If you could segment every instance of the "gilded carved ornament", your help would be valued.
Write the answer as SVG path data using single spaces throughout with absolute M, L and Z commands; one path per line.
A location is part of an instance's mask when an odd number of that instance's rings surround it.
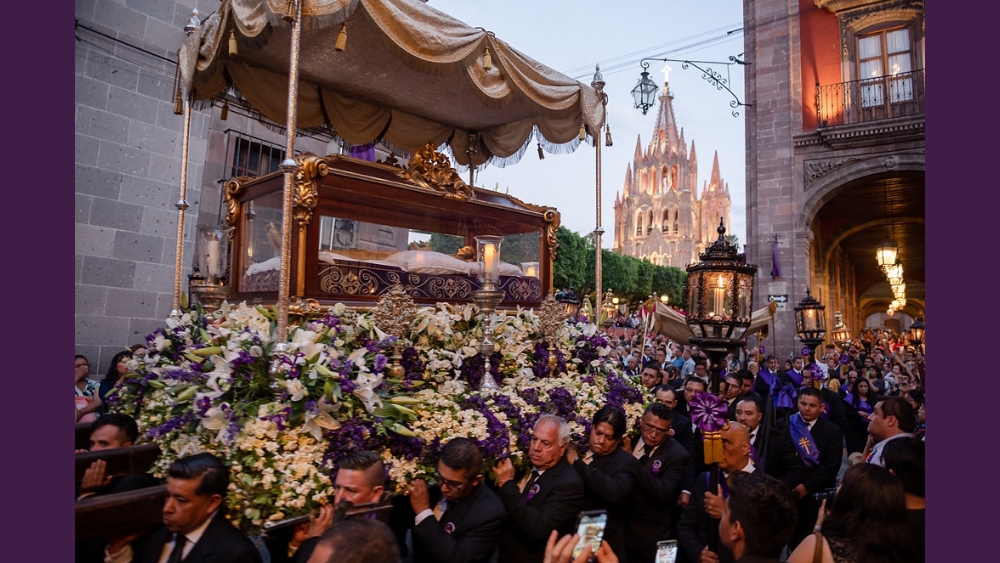
M 450 160 L 442 153 L 435 151 L 433 146 L 429 143 L 422 149 L 415 152 L 409 161 L 407 169 L 399 172 L 401 176 L 424 188 L 437 193 L 448 199 L 460 201 L 466 201 L 475 199 L 475 194 L 472 188 L 465 183 L 451 165 Z
M 303 153 L 296 158 L 297 169 L 294 175 L 294 188 L 292 193 L 293 201 L 293 215 L 296 221 L 303 227 L 309 224 L 313 216 L 314 210 L 318 202 L 318 190 L 316 182 L 317 178 L 327 175 L 328 171 L 328 165 L 325 159 L 310 153 Z

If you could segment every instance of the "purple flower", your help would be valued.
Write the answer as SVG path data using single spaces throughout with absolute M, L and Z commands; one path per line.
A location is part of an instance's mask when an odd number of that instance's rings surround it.
M 387 358 L 384 354 L 380 353 L 375 356 L 374 369 L 375 373 L 381 373 L 385 367 L 387 362 Z

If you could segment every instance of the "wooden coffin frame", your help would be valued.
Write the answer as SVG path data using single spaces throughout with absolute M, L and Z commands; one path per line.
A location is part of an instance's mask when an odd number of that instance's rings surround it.
M 324 306 L 338 302 L 365 308 L 373 305 L 381 295 L 335 294 L 321 292 L 319 286 L 319 256 L 320 221 L 312 221 L 316 213 L 364 222 L 463 236 L 467 245 L 475 246 L 474 236 L 485 234 L 504 235 L 537 231 L 540 237 L 539 276 L 541 295 L 538 301 L 503 301 L 498 308 L 537 307 L 551 289 L 560 215 L 556 208 L 531 205 L 504 193 L 468 186 L 451 167 L 447 157 L 428 146 L 413 155 L 406 169 L 396 164 L 392 155 L 389 162 L 371 162 L 337 154 L 320 157 L 306 152 L 296 158 L 298 169 L 293 187 L 293 217 L 290 288 L 291 300 L 315 300 Z M 240 292 L 234 272 L 243 272 L 240 261 L 244 235 L 239 228 L 244 224 L 243 204 L 269 194 L 281 193 L 284 188 L 284 173 L 277 172 L 258 178 L 239 177 L 231 179 L 225 184 L 226 223 L 231 228 L 230 276 L 231 302 L 272 303 L 277 302 L 278 292 Z M 417 304 L 432 305 L 441 299 L 414 297 Z

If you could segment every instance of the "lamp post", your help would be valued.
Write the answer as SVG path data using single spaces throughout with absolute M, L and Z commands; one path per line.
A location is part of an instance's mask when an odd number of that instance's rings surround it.
M 847 345 L 851 340 L 851 333 L 844 323 L 842 313 L 838 310 L 835 314 L 835 323 L 832 334 L 833 342 L 843 347 Z
M 910 325 L 911 336 L 910 340 L 915 346 L 919 346 L 923 342 L 925 333 L 925 326 L 922 317 L 918 317 L 915 322 Z
M 746 254 L 738 252 L 737 244 L 725 240 L 726 229 L 720 217 L 719 238 L 701 254 L 699 263 L 687 266 L 688 277 L 686 282 L 687 308 L 686 322 L 693 332 L 690 341 L 708 354 L 712 364 L 710 391 L 717 394 L 719 390 L 720 371 L 725 355 L 745 345 L 745 332 L 751 323 L 754 282 L 757 266 L 746 262 Z
M 810 290 L 807 286 L 805 296 L 794 309 L 797 334 L 799 339 L 809 350 L 809 357 L 810 363 L 814 363 L 814 349 L 823 342 L 826 331 L 825 306 L 811 296 Z

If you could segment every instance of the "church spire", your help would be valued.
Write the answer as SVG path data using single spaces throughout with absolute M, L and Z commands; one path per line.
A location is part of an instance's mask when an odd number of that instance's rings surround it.
M 634 162 L 638 165 L 643 159 L 644 154 L 641 143 L 641 135 L 637 133 L 637 142 L 634 157 Z
M 630 188 L 632 181 L 632 175 L 631 164 L 628 164 L 625 176 L 624 186 L 622 191 L 624 199 L 630 195 Z
M 719 166 L 718 157 L 718 153 L 716 150 L 714 154 L 712 173 L 709 182 L 709 188 L 713 191 L 721 188 L 721 176 Z
M 669 90 L 669 85 L 665 83 L 659 99 L 660 100 L 659 111 L 654 128 L 653 137 L 653 144 L 660 145 L 657 147 L 660 151 L 675 152 L 680 148 L 680 139 L 672 105 L 673 96 Z

